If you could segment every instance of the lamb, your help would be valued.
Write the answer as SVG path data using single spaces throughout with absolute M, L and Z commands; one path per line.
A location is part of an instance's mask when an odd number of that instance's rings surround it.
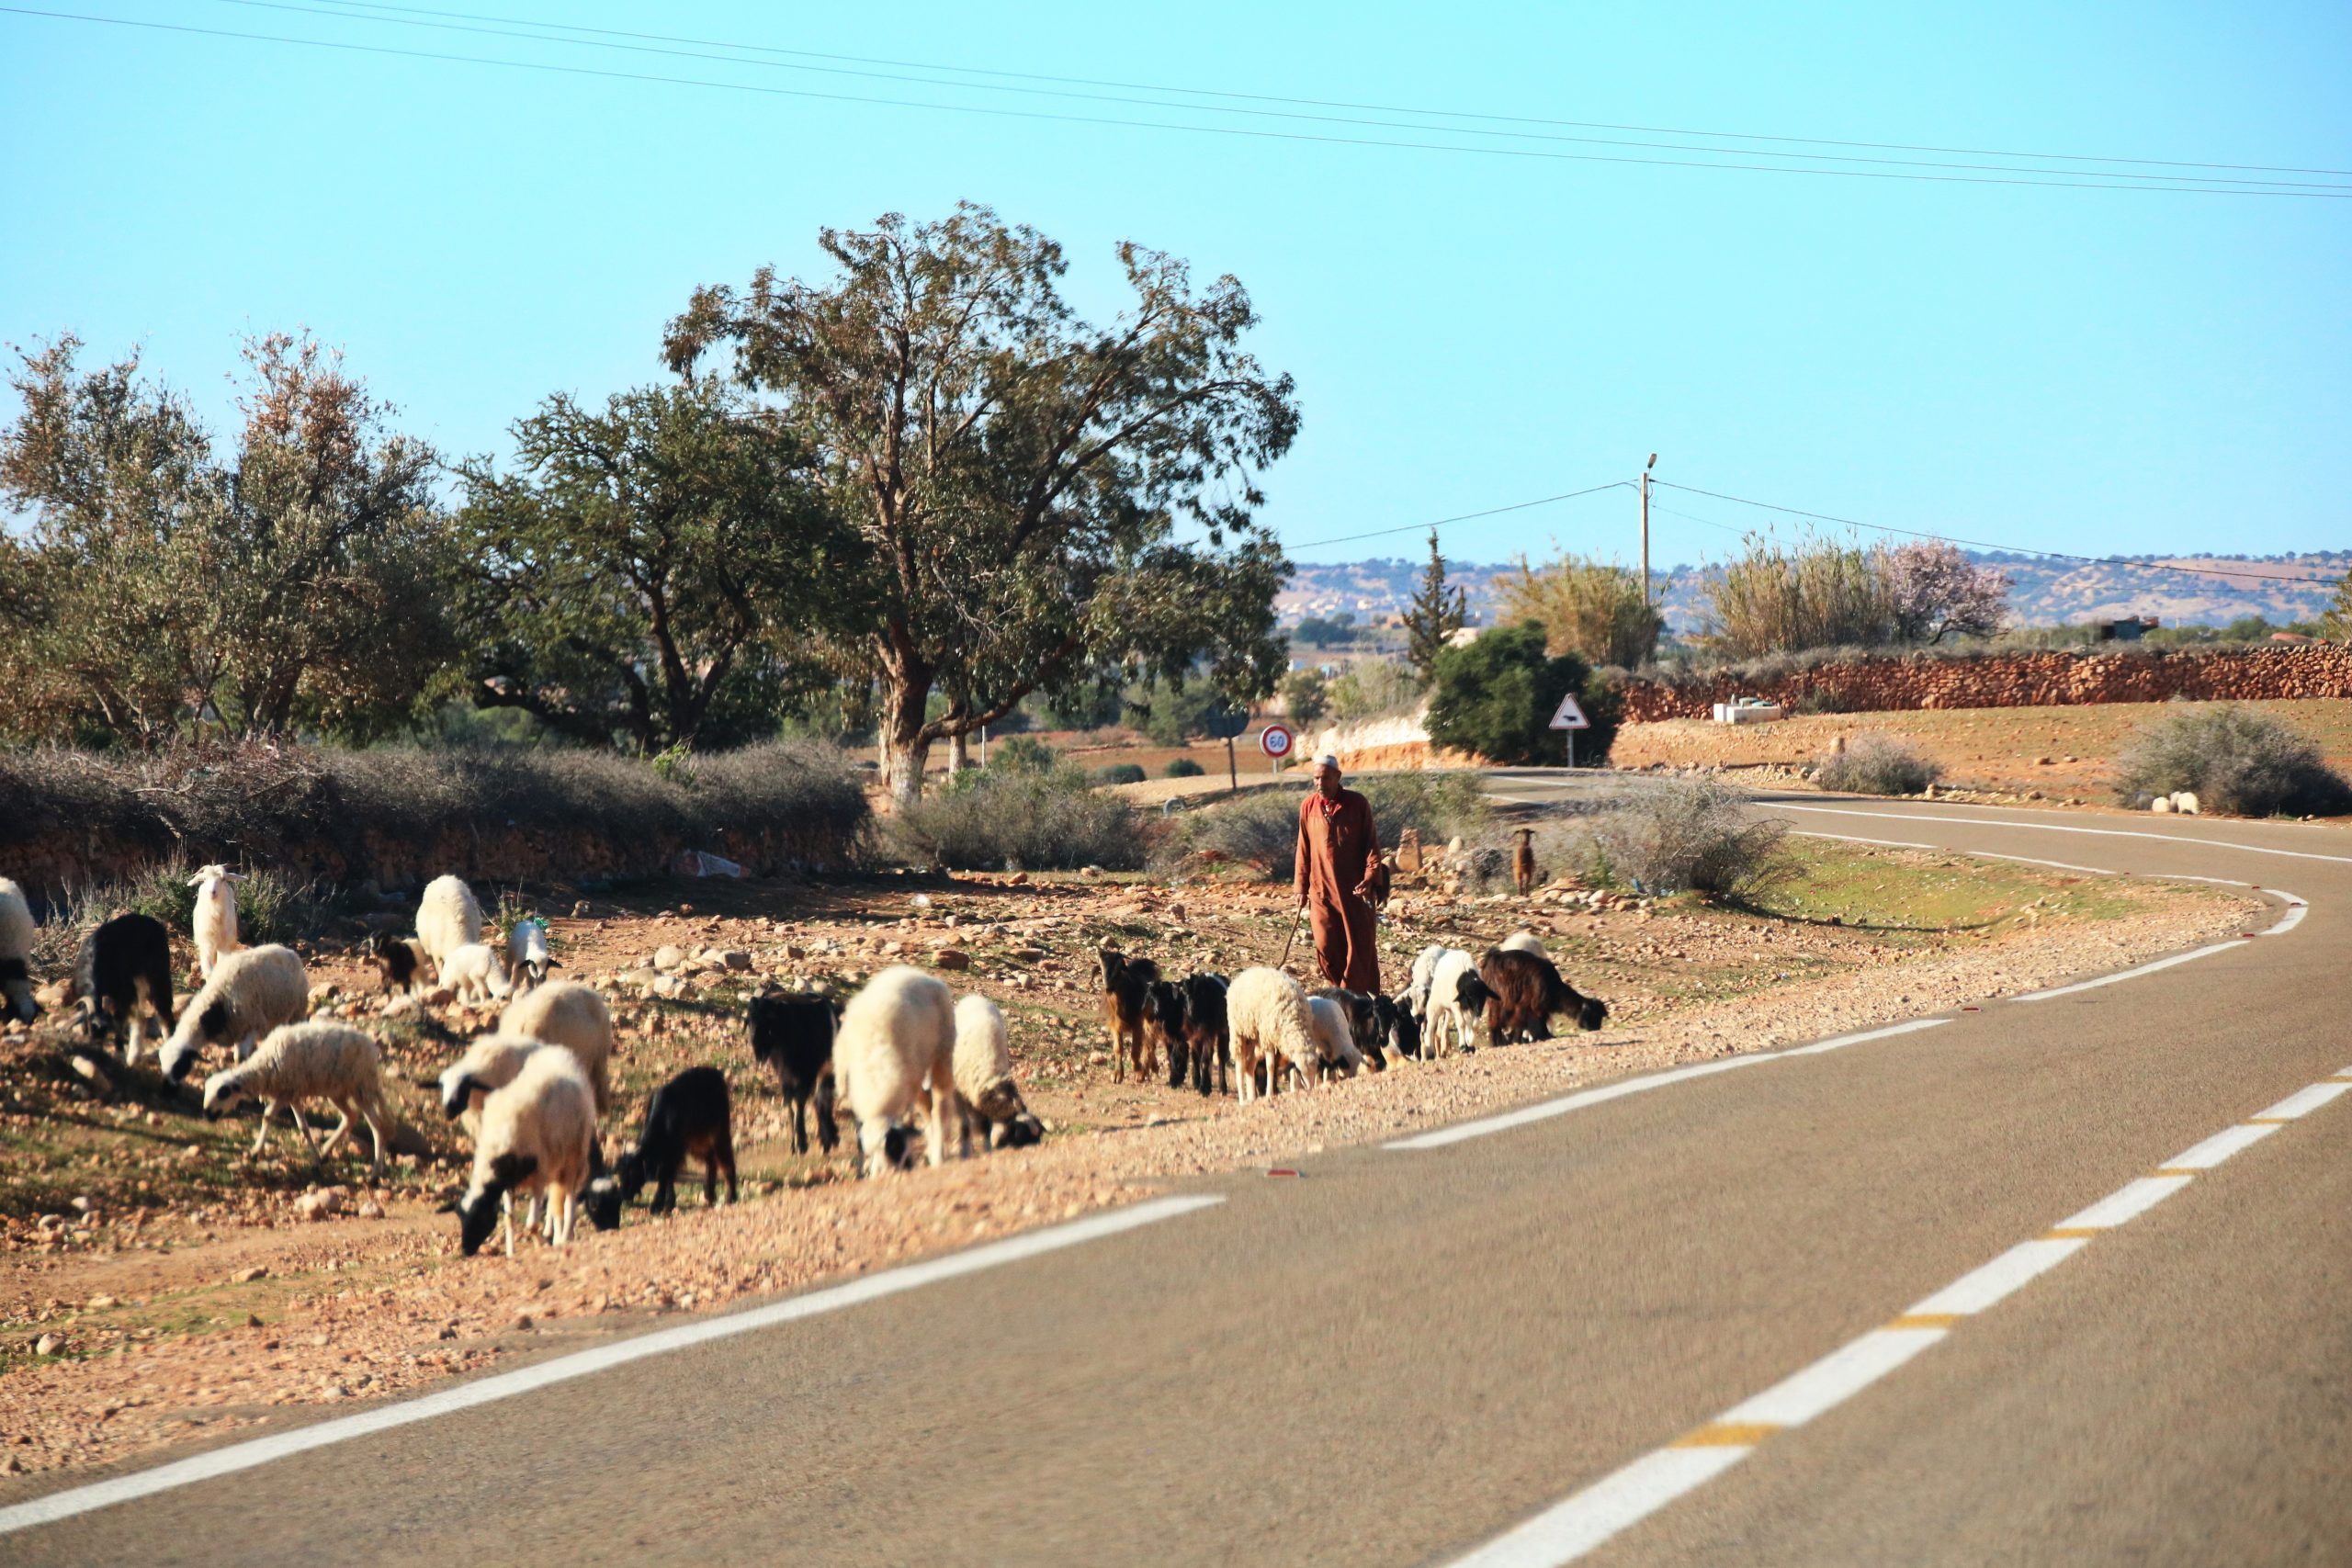
M 514 995 L 514 987 L 496 950 L 481 942 L 462 945 L 443 957 L 438 967 L 441 985 L 450 989 L 460 1002 L 503 1000 Z
M 530 1053 L 514 1080 L 491 1093 L 483 1102 L 471 1181 L 458 1206 L 461 1253 L 473 1257 L 504 1215 L 506 1252 L 512 1258 L 516 1239 L 510 1198 L 519 1190 L 546 1199 L 554 1244 L 567 1243 L 577 1221 L 578 1200 L 588 1185 L 594 1158 L 596 1103 L 594 1089 L 577 1060 L 568 1051 L 542 1050 Z
M 430 963 L 421 944 L 413 939 L 398 937 L 388 931 L 379 931 L 368 938 L 364 950 L 378 969 L 381 992 L 387 995 L 412 993 L 422 988 Z
M 39 1016 L 40 1010 L 34 997 L 29 964 L 38 931 L 28 903 L 20 886 L 11 879 L 0 877 L 0 1021 L 31 1024 Z
M 211 978 L 180 1011 L 175 1027 L 162 1052 L 158 1066 L 169 1079 L 181 1081 L 207 1044 L 232 1043 L 240 1061 L 251 1057 L 254 1043 L 265 1033 L 305 1018 L 309 1006 L 309 979 L 301 959 L 288 947 L 272 944 L 237 951 L 221 958 Z
M 449 1120 L 468 1117 L 469 1131 L 478 1131 L 480 1111 L 489 1093 L 512 1082 L 533 1052 L 552 1048 L 544 1041 L 498 1032 L 471 1041 L 460 1057 L 443 1070 L 439 1079 L 442 1108 Z
M 713 1066 L 697 1066 L 680 1072 L 652 1094 L 637 1146 L 619 1156 L 610 1185 L 618 1203 L 632 1201 L 650 1179 L 656 1186 L 650 1212 L 660 1215 L 676 1207 L 675 1182 L 686 1158 L 692 1156 L 703 1166 L 706 1203 L 716 1207 L 718 1178 L 724 1173 L 729 1204 L 739 1199 L 731 1123 L 731 1100 L 723 1071 Z
M 416 935 L 426 955 L 438 966 L 459 948 L 481 942 L 483 924 L 481 909 L 469 886 L 456 875 L 444 874 L 426 885 L 416 917 Z
M 284 1106 L 317 1161 L 322 1162 L 339 1147 L 357 1119 L 366 1121 L 373 1142 L 371 1180 L 381 1174 L 386 1123 L 394 1122 L 384 1097 L 379 1043 L 363 1030 L 323 1020 L 277 1027 L 250 1058 L 207 1079 L 202 1105 L 208 1120 L 219 1117 L 245 1099 L 258 1099 L 265 1108 L 251 1155 L 256 1157 L 264 1151 L 272 1117 Z M 341 1113 L 342 1121 L 322 1147 L 301 1116 L 301 1100 L 323 1098 Z
M 1114 1082 L 1123 1080 L 1131 1059 L 1139 1081 L 1157 1075 L 1156 1042 L 1148 1027 L 1144 1004 L 1151 985 L 1162 979 L 1157 964 L 1147 958 L 1129 959 L 1107 948 L 1101 953 L 1104 1019 L 1111 1041 Z
M 804 1156 L 808 1151 L 807 1111 L 813 1096 L 816 1110 L 818 1141 L 824 1154 L 832 1154 L 838 1143 L 835 1106 L 834 1046 L 841 1013 L 830 998 L 810 994 L 797 996 L 771 992 L 753 997 L 748 1006 L 747 1019 L 754 1060 L 768 1065 L 775 1073 L 780 1091 L 792 1107 L 793 1152 Z
M 1489 1034 L 1498 1043 L 1550 1039 L 1549 1020 L 1555 1013 L 1574 1015 L 1579 1028 L 1589 1032 L 1601 1028 L 1608 1013 L 1605 1003 L 1580 995 L 1562 978 L 1554 964 L 1541 955 L 1498 948 L 1488 953 L 1480 968 L 1480 977 L 1493 997 L 1487 1012 Z
M 1319 1066 L 1325 1077 L 1334 1073 L 1353 1078 L 1363 1066 L 1366 1061 L 1354 1042 L 1348 1020 L 1348 1010 L 1332 997 L 1318 995 L 1309 998 L 1308 1004 Z
M 147 1034 L 143 1011 L 153 1011 L 167 1037 L 175 1026 L 168 931 L 158 919 L 130 912 L 101 924 L 84 940 L 76 963 L 75 989 L 82 1007 L 84 1026 L 95 1044 L 111 1040 L 118 1029 L 123 1032 L 122 1061 L 133 1063 Z
M 1476 1049 L 1470 1043 L 1471 1028 L 1486 1026 L 1491 994 L 1479 973 L 1477 962 L 1465 949 L 1436 949 L 1437 956 L 1430 974 L 1425 1019 L 1425 1051 L 1433 1055 L 1440 1052 L 1450 1023 L 1455 1048 L 1465 1051 Z
M 1547 956 L 1547 953 L 1539 937 L 1532 930 L 1521 928 L 1504 940 L 1498 946 L 1498 950 L 1529 953 L 1541 957 Z
M 609 1066 L 616 1039 L 609 1007 L 603 994 L 590 985 L 566 981 L 548 984 L 510 1003 L 501 1015 L 498 1033 L 537 1040 L 564 1047 L 575 1057 L 592 1086 L 599 1117 L 610 1110 Z
M 209 981 L 221 957 L 242 950 L 234 883 L 243 878 L 224 864 L 215 863 L 202 867 L 188 878 L 188 886 L 197 890 L 191 919 L 192 934 L 201 976 Z
M 835 1066 L 858 1128 L 865 1173 L 877 1177 L 899 1166 L 906 1145 L 905 1122 L 920 1103 L 926 1111 L 926 1160 L 935 1167 L 947 1158 L 947 1122 L 961 1117 L 952 1086 L 956 1023 L 949 988 L 934 976 L 908 965 L 893 965 L 879 972 L 851 999 L 843 1012 L 834 1051 Z
M 1234 1064 L 1239 1075 L 1239 1098 L 1246 1103 L 1256 1097 L 1256 1073 L 1261 1059 L 1267 1066 L 1267 1090 L 1271 1093 L 1279 1068 L 1294 1068 L 1311 1085 L 1319 1074 L 1319 1055 L 1306 994 L 1295 980 L 1278 970 L 1261 966 L 1246 969 L 1231 979 L 1227 997 L 1229 1039 Z
M 536 916 L 516 919 L 507 936 L 507 968 L 515 987 L 524 992 L 547 983 L 548 970 L 562 965 L 550 953 L 547 924 Z
M 1380 1043 L 1385 1032 L 1380 1014 L 1381 997 L 1340 987 L 1322 987 L 1312 994 L 1317 998 L 1329 1000 L 1340 1009 L 1350 1036 L 1365 1062 L 1374 1073 L 1385 1071 L 1386 1063 Z
M 1012 1062 L 1004 1016 L 995 1001 L 973 993 L 958 999 L 954 1010 L 955 1034 L 952 1071 L 956 1091 L 962 1103 L 963 1145 L 967 1153 L 974 1119 L 987 1122 L 989 1147 L 1031 1145 L 1042 1140 L 1044 1126 L 1028 1110 L 1012 1076 Z

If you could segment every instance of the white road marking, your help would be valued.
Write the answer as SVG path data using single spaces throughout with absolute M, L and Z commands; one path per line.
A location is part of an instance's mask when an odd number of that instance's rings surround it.
M 1792 836 L 1816 838 L 1835 841 L 1861 843 L 1885 847 L 1899 847 L 1962 855 L 1976 859 L 1993 859 L 2100 876 L 2121 874 L 2109 870 L 2018 855 L 1983 851 L 1958 851 L 1943 845 L 1872 838 L 1846 833 L 1796 829 L 1791 829 Z
M 1927 1018 L 1878 1029 L 1838 1036 L 1801 1047 L 1772 1053 L 1777 1055 L 1798 1056 L 1824 1054 L 1855 1044 L 1936 1027 L 1953 1021 L 1947 1018 Z
M 2256 934 L 2264 938 L 2286 934 L 2301 923 L 2308 910 L 2307 901 L 2281 893 L 2279 897 L 2287 899 L 2287 909 L 2281 919 L 2272 926 Z M 2270 889 L 2275 894 L 2279 890 Z
M 1194 1195 L 1159 1199 L 882 1272 L 777 1303 L 632 1337 L 460 1384 L 437 1393 L 215 1450 L 179 1461 L 58 1492 L 0 1510 L 0 1535 L 15 1532 L 131 1500 L 260 1466 L 288 1457 L 492 1403 L 646 1359 L 797 1321 L 1090 1242 L 1220 1204 L 1219 1195 Z
M 2266 847 L 2228 840 L 2126 829 L 2101 829 L 1986 818 L 1950 817 L 1797 805 L 1777 800 L 1769 803 L 1773 809 L 1835 815 L 1875 818 L 1901 821 L 1928 821 L 1984 828 L 2063 832 L 2092 836 L 2139 838 L 2165 843 L 2212 847 L 2280 857 L 2352 864 L 2352 857 Z M 1968 853 L 1963 849 L 1951 852 Z
M 2090 1244 L 2088 1235 L 2056 1234 L 2021 1243 L 1916 1304 L 1886 1326 L 1866 1332 L 1664 1448 L 1654 1450 L 1455 1562 L 1455 1568 L 1554 1568 L 1572 1562 L 1743 1461 L 1775 1432 L 1809 1422 L 1876 1382 L 1950 1335 L 1952 1322 L 1985 1311 Z M 2054 1232 L 2107 1231 L 2128 1223 L 2193 1182 L 2192 1170 L 2208 1170 L 2285 1124 L 2352 1091 L 2352 1066 L 2304 1089 L 2257 1115 L 2274 1120 L 2233 1125 L 2165 1164 L 2160 1174 L 2135 1179 L 2053 1227 Z
M 2042 1001 L 2109 986 L 2217 953 L 2245 944 L 2246 939 L 2239 938 L 2177 954 L 2108 976 L 2010 998 L 2011 1001 L 2027 1003 Z

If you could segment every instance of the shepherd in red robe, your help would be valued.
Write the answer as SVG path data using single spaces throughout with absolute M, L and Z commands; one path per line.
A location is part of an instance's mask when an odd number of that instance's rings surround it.
M 1379 863 L 1379 841 L 1372 810 L 1363 795 L 1341 787 L 1338 759 L 1328 754 L 1317 759 L 1313 774 L 1315 788 L 1301 804 L 1295 858 L 1299 906 L 1309 910 L 1317 964 L 1327 983 L 1371 994 L 1379 991 L 1374 912 L 1368 897 L 1369 880 Z

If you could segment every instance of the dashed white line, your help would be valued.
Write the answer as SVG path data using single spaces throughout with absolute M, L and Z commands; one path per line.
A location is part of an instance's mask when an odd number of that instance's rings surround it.
M 2253 1121 L 2261 1122 L 2295 1120 L 2330 1102 L 2340 1095 L 2352 1090 L 2352 1083 L 2324 1081 L 2309 1086 L 2256 1114 Z
M 1867 1332 L 1779 1383 L 1725 1411 L 1712 1426 L 1732 1427 L 1759 1425 L 1780 1427 L 1799 1426 L 1828 1411 L 1894 1371 L 1946 1336 L 1942 1326 L 1886 1327 Z
M 2212 1169 L 2238 1153 L 2278 1131 L 2278 1123 L 2242 1123 L 2225 1129 L 2165 1163 L 2162 1170 L 2199 1172 Z
M 2044 1237 L 2018 1244 L 1909 1308 L 1905 1316 L 1971 1315 L 1985 1310 L 2088 1245 L 2084 1237 Z
M 776 1303 L 633 1337 L 457 1385 L 435 1393 L 205 1452 L 189 1459 L 66 1490 L 0 1509 L 0 1536 L 135 1499 L 256 1467 L 294 1455 L 495 1402 L 638 1360 L 796 1321 L 1087 1243 L 1219 1204 L 1219 1195 L 1194 1195 L 1159 1199 L 883 1272 Z
M 2064 1220 L 2052 1229 L 2059 1232 L 2110 1229 L 2129 1222 L 2188 1186 L 2195 1178 L 2187 1174 L 2142 1178 Z
M 1546 1568 L 1579 1558 L 1614 1535 L 1731 1468 L 1751 1451 L 1751 1446 L 1713 1445 L 1660 1449 L 1651 1452 L 1457 1562 L 1458 1568 Z

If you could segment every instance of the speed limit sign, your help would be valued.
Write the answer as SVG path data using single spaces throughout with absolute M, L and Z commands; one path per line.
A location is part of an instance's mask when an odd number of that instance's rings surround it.
M 1278 761 L 1289 754 L 1295 746 L 1295 736 L 1288 728 L 1280 724 L 1269 724 L 1262 729 L 1260 739 L 1261 747 L 1266 755 Z

